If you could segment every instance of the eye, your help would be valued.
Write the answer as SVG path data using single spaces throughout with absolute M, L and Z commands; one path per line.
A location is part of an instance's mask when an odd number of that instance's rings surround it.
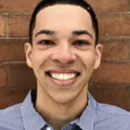
M 53 41 L 49 40 L 42 40 L 38 42 L 38 44 L 47 45 L 54 45 L 55 43 Z
M 76 40 L 73 44 L 77 46 L 83 46 L 91 44 L 87 41 L 85 40 Z

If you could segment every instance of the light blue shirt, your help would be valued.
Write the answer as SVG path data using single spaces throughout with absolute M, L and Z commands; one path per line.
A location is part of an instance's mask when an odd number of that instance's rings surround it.
M 113 106 L 99 103 L 94 100 L 94 99 L 89 92 L 88 95 L 88 105 L 79 118 L 69 124 L 62 128 L 64 129 L 61 130 L 130 130 L 130 113 L 120 108 Z M 23 103 L 18 104 L 8 108 L 1 110 L 0 111 L 0 130 L 53 130 L 53 128 L 48 124 L 46 122 L 36 111 L 33 105 L 33 104 L 32 100 L 36 97 L 31 95 L 35 92 L 31 91 L 29 93 L 23 102 Z

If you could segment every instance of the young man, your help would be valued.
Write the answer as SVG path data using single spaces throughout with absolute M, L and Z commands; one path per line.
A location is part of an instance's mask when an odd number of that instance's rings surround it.
M 98 44 L 98 27 L 97 20 L 95 14 L 92 9 L 88 3 L 82 0 L 42 0 L 39 4 L 35 9 L 30 24 L 30 28 L 29 33 L 30 43 L 26 43 L 25 46 L 27 65 L 32 68 L 36 77 L 37 81 L 37 90 L 32 90 L 25 99 L 23 103 L 14 106 L 0 111 L 0 129 L 3 130 L 130 130 L 130 114 L 124 110 L 113 106 L 102 104 L 96 102 L 88 91 L 88 85 L 90 77 L 94 69 L 96 69 L 100 65 L 102 49 L 102 45 Z

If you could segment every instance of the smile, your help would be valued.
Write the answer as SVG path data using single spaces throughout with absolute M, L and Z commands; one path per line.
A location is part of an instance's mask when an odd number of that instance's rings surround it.
M 77 77 L 80 73 L 75 72 L 67 73 L 61 73 L 57 72 L 59 73 L 55 72 L 46 72 L 46 74 L 55 79 L 61 81 L 66 81 L 71 80 Z

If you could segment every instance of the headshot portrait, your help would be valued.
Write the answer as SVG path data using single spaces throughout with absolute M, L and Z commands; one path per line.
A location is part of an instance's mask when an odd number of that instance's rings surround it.
M 0 20 L 1 24 L 0 29 L 0 62 L 0 100 L 0 129 L 3 130 L 130 130 L 130 90 L 130 73 L 129 69 L 130 65 L 129 61 L 130 55 L 130 26 L 129 1 L 117 1 L 111 2 L 108 0 L 93 1 L 89 0 L 38 0 L 18 1 L 12 0 L 5 2 L 2 0 L 0 3 Z

